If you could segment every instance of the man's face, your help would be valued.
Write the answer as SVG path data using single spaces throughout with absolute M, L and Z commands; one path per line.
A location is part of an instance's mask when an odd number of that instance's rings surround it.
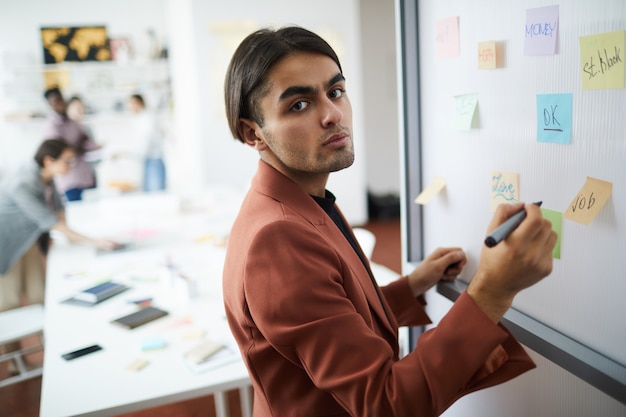
M 352 116 L 351 105 L 345 90 L 345 81 L 338 67 L 332 59 L 324 55 L 309 53 L 295 53 L 278 62 L 268 73 L 269 90 L 258 102 L 263 118 L 263 127 L 256 126 L 255 132 L 261 141 L 255 146 L 261 153 L 261 158 L 289 177 L 311 174 L 327 174 L 350 166 L 355 158 L 352 137 Z
M 59 158 L 56 159 L 48 158 L 47 166 L 51 173 L 55 175 L 62 175 L 66 174 L 75 166 L 76 162 L 76 158 L 75 152 L 70 148 L 66 148 L 62 153 Z
M 62 96 L 59 94 L 51 94 L 48 98 L 48 102 L 51 108 L 57 113 L 63 115 L 65 115 L 66 109 L 66 103 Z

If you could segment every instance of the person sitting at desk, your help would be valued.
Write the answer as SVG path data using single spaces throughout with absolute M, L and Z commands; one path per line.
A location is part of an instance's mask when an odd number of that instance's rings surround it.
M 44 257 L 47 250 L 49 239 L 48 231 L 53 230 L 61 232 L 72 242 L 86 243 L 96 247 L 111 250 L 117 248 L 119 244 L 110 240 L 87 237 L 73 230 L 66 225 L 63 202 L 54 184 L 54 177 L 68 172 L 75 163 L 76 159 L 75 151 L 62 139 L 50 139 L 42 142 L 35 154 L 34 161 L 21 168 L 13 175 L 8 176 L 0 186 L 0 274 L 0 312 L 19 307 L 24 304 L 44 303 L 45 267 Z

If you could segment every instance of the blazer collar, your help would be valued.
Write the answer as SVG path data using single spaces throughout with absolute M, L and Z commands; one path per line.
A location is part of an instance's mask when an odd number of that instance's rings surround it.
M 393 318 L 387 316 L 385 309 L 391 314 L 390 306 L 383 306 L 377 292 L 370 279 L 370 273 L 341 231 L 312 197 L 305 192 L 296 184 L 267 163 L 260 160 L 257 172 L 252 182 L 252 188 L 256 191 L 266 195 L 289 207 L 301 215 L 303 219 L 314 225 L 319 232 L 341 252 L 363 289 L 372 310 L 379 316 L 379 320 L 395 338 L 395 325 L 389 321 Z M 336 205 L 338 212 L 343 215 Z

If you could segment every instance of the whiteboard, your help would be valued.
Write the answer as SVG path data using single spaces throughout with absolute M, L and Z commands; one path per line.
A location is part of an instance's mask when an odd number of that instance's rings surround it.
M 626 377 L 626 279 L 621 260 L 626 258 L 626 89 L 583 90 L 582 81 L 579 37 L 626 29 L 626 3 L 622 0 L 570 0 L 559 4 L 559 29 L 556 55 L 528 56 L 523 53 L 527 9 L 558 4 L 552 1 L 444 0 L 419 1 L 399 1 L 400 6 L 417 3 L 416 17 L 404 16 L 402 33 L 405 55 L 403 64 L 404 106 L 404 234 L 407 261 L 416 262 L 439 246 L 462 246 L 467 253 L 469 262 L 459 280 L 468 283 L 476 269 L 487 226 L 491 218 L 491 172 L 496 170 L 519 173 L 519 195 L 522 202 L 543 201 L 543 208 L 564 212 L 590 176 L 610 182 L 614 185 L 610 199 L 591 223 L 586 226 L 563 218 L 561 241 L 561 259 L 555 259 L 553 273 L 537 285 L 519 294 L 515 300 L 512 313 L 535 321 L 555 335 L 560 335 L 606 360 L 610 367 L 616 368 L 622 391 Z M 537 142 L 537 94 L 572 93 L 572 134 L 570 144 Z M 459 19 L 460 55 L 442 60 L 437 56 L 436 21 L 455 16 Z M 462 131 L 454 127 L 455 95 L 477 93 L 478 101 L 474 123 L 470 130 Z M 502 67 L 488 70 L 478 69 L 478 42 L 495 41 L 501 46 Z M 437 176 L 446 178 L 446 188 L 424 206 L 416 207 L 412 199 Z M 417 38 L 415 64 L 408 62 L 413 35 Z M 411 33 L 411 21 L 416 21 L 415 33 Z

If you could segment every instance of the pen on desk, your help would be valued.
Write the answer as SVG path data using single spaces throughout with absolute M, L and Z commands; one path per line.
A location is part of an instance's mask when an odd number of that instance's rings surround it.
M 526 209 L 521 210 L 509 218 L 503 223 L 488 235 L 485 240 L 485 245 L 488 247 L 493 247 L 503 240 L 507 238 L 519 225 L 526 217 Z M 540 207 L 542 203 L 540 200 L 540 202 L 532 203 Z

